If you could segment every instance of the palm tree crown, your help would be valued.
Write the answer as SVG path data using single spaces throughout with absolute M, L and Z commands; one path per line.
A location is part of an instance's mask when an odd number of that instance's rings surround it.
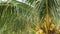
M 1 0 L 0 5 L 0 34 L 56 34 L 54 33 L 59 34 L 60 33 L 60 32 L 59 32 L 53 29 L 58 29 L 56 28 L 57 24 L 56 24 L 59 19 L 60 21 L 60 11 L 58 9 L 60 6 L 59 2 L 58 1 L 60 0 L 25 0 L 24 2 L 20 2 L 15 0 L 10 0 L 3 2 Z M 52 31 L 51 32 L 51 30 L 52 30 Z M 53 31 L 54 31 L 54 32 L 53 33 Z M 55 31 L 56 31 L 56 32 L 55 33 Z

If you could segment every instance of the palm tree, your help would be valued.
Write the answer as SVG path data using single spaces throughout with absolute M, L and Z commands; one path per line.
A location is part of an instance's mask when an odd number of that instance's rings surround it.
M 52 33 L 49 31 L 50 30 L 50 27 L 52 23 L 56 25 L 57 21 L 59 20 L 60 16 L 59 14 L 60 12 L 59 11 L 57 11 L 57 9 L 59 7 L 59 4 L 58 4 L 57 0 L 25 0 L 25 3 L 24 2 L 20 2 L 15 0 L 12 0 L 10 1 L 8 0 L 7 2 L 2 2 L 0 3 L 0 34 L 35 34 L 36 33 L 36 34 L 44 34 L 45 32 L 46 34 L 54 34 L 56 32 Z M 43 33 L 41 33 L 41 32 L 43 32 Z M 44 30 L 42 31 L 42 30 Z M 55 28 L 55 27 L 54 27 Z M 41 32 L 40 31 L 41 31 Z M 43 32 L 44 31 L 44 32 Z M 50 32 L 50 33 L 49 32 Z

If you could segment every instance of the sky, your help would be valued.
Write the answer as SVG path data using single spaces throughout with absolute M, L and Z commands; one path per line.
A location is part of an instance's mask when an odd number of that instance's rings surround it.
M 25 3 L 25 0 L 17 0 L 17 1 Z
M 16 0 L 21 2 L 25 0 Z
M 23 2 L 24 2 L 24 0 L 18 0 L 16 1 Z M 6 2 L 7 0 L 0 0 L 1 3 L 1 1 Z M 10 1 L 12 0 L 9 0 Z

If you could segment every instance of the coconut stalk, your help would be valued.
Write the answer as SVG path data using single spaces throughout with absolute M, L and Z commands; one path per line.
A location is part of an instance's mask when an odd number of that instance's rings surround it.
M 50 17 L 48 12 L 49 12 L 48 8 L 49 8 L 48 4 L 48 0 L 46 0 L 46 7 L 45 5 L 46 9 L 45 7 L 46 12 L 45 10 L 46 14 L 43 20 L 43 27 L 44 25 L 43 29 L 45 28 L 45 30 L 46 34 L 48 34 L 49 26 L 49 25 L 51 21 Z M 37 28 L 39 27 L 41 26 L 36 27 L 37 31 L 38 30 L 36 34 L 45 34 L 44 33 L 42 29 L 41 28 Z M 38 25 L 39 25 L 39 24 L 38 23 Z M 41 32 L 42 30 L 42 33 Z
M 46 0 L 46 15 L 44 19 L 44 25 L 46 33 L 47 34 L 48 34 L 49 26 L 50 23 L 49 22 L 50 18 L 48 12 L 49 11 L 48 8 L 48 0 Z

